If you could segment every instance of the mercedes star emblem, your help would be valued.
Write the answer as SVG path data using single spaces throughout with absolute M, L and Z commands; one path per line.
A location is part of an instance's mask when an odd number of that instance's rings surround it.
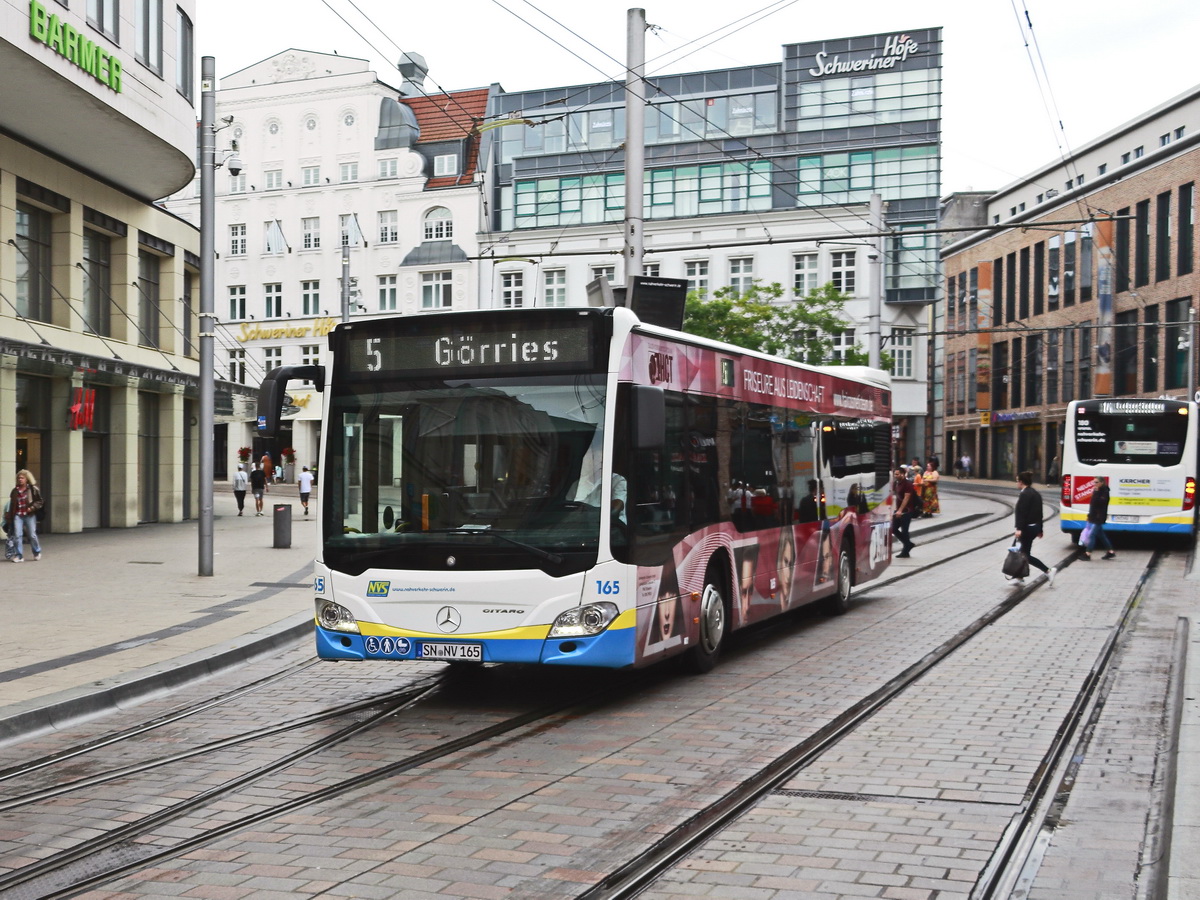
M 436 617 L 436 623 L 440 630 L 446 633 L 452 633 L 457 631 L 461 625 L 461 615 L 454 607 L 446 606 L 438 610 Z

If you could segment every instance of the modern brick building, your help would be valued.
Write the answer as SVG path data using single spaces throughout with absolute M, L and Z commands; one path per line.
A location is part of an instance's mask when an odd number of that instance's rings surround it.
M 953 218 L 973 210 L 978 229 L 948 240 L 942 254 L 946 283 L 945 304 L 938 317 L 944 331 L 946 457 L 971 454 L 978 474 L 1004 479 L 1027 467 L 1045 482 L 1054 482 L 1067 402 L 1097 396 L 1182 398 L 1196 390 L 1196 331 L 1189 323 L 1197 308 L 1196 183 L 1200 170 L 1200 90 L 1199 86 L 1156 107 L 989 197 L 950 198 L 947 208 Z

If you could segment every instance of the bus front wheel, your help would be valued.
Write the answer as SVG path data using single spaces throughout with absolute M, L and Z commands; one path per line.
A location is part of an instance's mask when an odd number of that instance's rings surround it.
M 698 612 L 699 626 L 696 645 L 689 651 L 687 659 L 688 666 L 692 671 L 702 674 L 711 671 L 715 666 L 729 626 L 729 606 L 718 581 L 710 575 L 706 580 L 700 600 L 700 608 Z

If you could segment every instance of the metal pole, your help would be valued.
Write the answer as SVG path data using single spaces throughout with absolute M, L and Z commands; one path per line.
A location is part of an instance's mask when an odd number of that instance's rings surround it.
M 199 517 L 198 575 L 213 576 L 214 410 L 215 380 L 214 375 L 215 304 L 214 299 L 215 261 L 215 61 L 213 56 L 203 56 L 201 63 L 201 167 L 199 353 Z
M 644 8 L 628 9 L 625 164 L 626 170 L 625 197 L 625 244 L 626 278 L 643 275 L 644 237 L 644 225 L 643 212 L 645 159 L 644 142 L 645 88 L 644 78 L 646 21 Z
M 871 194 L 869 201 L 869 228 L 876 234 L 871 240 L 873 248 L 869 257 L 868 336 L 868 365 L 874 368 L 879 368 L 881 363 L 881 338 L 882 284 L 884 241 L 882 234 L 884 224 L 882 198 L 880 194 Z
M 342 252 L 341 302 L 342 314 L 342 322 L 347 323 L 350 319 L 350 260 L 349 243 L 343 245 Z

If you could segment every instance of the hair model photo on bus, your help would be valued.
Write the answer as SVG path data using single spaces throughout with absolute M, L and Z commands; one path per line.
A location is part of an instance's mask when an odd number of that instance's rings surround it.
M 1196 486 L 1198 458 L 1197 403 L 1179 400 L 1130 398 L 1072 401 L 1067 408 L 1062 455 L 1060 518 L 1061 529 L 1076 542 L 1087 521 L 1089 504 L 1097 478 L 1105 480 L 1111 493 L 1104 531 L 1189 535 L 1196 531 Z
M 330 332 L 330 367 L 283 367 L 267 375 L 260 394 L 260 430 L 275 429 L 289 378 L 314 380 L 325 393 L 315 574 L 316 636 L 319 657 L 334 660 L 433 660 L 636 667 L 681 654 L 699 672 L 712 668 L 730 631 L 811 602 L 843 613 L 853 587 L 878 576 L 890 562 L 891 389 L 887 373 L 867 368 L 807 366 L 642 322 L 631 308 L 590 306 L 454 312 L 347 322 Z

